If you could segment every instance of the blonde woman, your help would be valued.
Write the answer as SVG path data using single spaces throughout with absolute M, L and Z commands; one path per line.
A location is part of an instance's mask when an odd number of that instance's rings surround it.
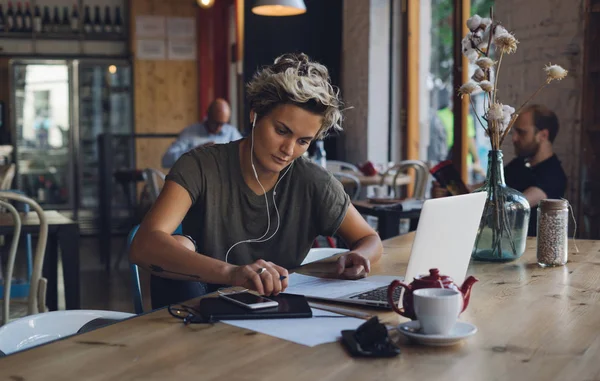
M 170 171 L 160 196 L 141 224 L 130 250 L 131 261 L 151 271 L 153 308 L 179 302 L 213 291 L 222 285 L 242 286 L 266 295 L 276 295 L 285 290 L 288 284 L 288 269 L 296 267 L 303 261 L 316 237 L 338 234 L 351 250 L 331 267 L 340 278 L 355 279 L 365 277 L 370 270 L 370 264 L 378 260 L 382 253 L 382 244 L 376 232 L 372 230 L 352 205 L 341 184 L 328 172 L 302 156 L 312 141 L 323 137 L 332 129 L 340 130 L 342 115 L 337 91 L 332 87 L 326 67 L 310 60 L 306 55 L 286 54 L 276 59 L 273 64 L 258 71 L 246 88 L 250 109 L 249 118 L 253 128 L 249 136 L 241 140 L 226 144 L 198 148 L 183 155 Z M 184 235 L 171 235 L 182 222 Z

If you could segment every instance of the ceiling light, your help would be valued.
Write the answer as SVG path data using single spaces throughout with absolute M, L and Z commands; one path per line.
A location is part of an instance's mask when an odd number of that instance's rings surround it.
M 292 16 L 306 13 L 306 7 L 303 0 L 257 0 L 252 10 L 252 13 L 263 16 Z

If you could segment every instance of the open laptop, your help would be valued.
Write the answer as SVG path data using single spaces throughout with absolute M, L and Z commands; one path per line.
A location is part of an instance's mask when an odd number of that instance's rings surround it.
M 441 274 L 450 276 L 458 286 L 465 279 L 472 251 L 481 219 L 487 195 L 485 192 L 462 195 L 428 200 L 424 202 L 414 240 L 406 273 L 403 279 L 410 283 L 416 275 L 428 274 L 430 268 L 438 268 Z M 387 301 L 387 290 L 389 282 L 376 288 L 334 297 L 316 296 L 310 295 L 309 298 L 388 308 L 392 308 Z M 377 282 L 378 276 L 364 278 L 365 282 Z M 398 286 L 394 300 L 399 300 L 402 288 Z

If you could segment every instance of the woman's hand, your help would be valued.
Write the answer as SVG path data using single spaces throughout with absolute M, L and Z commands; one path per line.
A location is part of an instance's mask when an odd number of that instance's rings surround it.
M 370 270 L 370 261 L 366 258 L 355 252 L 348 252 L 347 254 L 340 257 L 337 261 L 337 273 L 338 277 L 346 279 L 358 279 L 366 277 Z
M 240 286 L 257 291 L 261 295 L 277 295 L 288 287 L 288 271 L 284 268 L 273 263 L 265 261 L 261 259 L 249 265 L 239 266 L 233 266 L 229 276 L 231 286 Z

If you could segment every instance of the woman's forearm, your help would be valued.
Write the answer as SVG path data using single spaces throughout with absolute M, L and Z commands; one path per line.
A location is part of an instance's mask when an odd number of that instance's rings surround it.
M 357 241 L 352 245 L 351 250 L 355 252 L 368 259 L 373 263 L 377 262 L 380 258 L 383 251 L 383 247 L 380 238 L 377 234 L 371 234 L 373 235 L 368 235 Z
M 130 261 L 148 270 L 154 275 L 166 278 L 220 284 L 229 284 L 232 270 L 235 266 L 207 256 L 193 252 L 182 245 L 172 236 L 162 231 L 154 231 L 150 232 L 138 231 L 130 249 Z

